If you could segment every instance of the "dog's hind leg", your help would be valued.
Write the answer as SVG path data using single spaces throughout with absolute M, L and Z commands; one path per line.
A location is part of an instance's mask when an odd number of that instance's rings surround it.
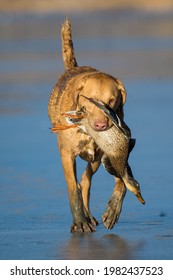
M 111 197 L 109 201 L 108 200 L 108 205 L 106 210 L 104 214 L 102 216 L 102 220 L 104 224 L 107 229 L 112 229 L 114 226 L 118 221 L 122 208 L 123 201 L 126 193 L 126 188 L 122 180 L 118 178 L 116 178 L 116 184 Z
M 98 224 L 97 220 L 94 218 L 90 212 L 89 206 L 90 194 L 90 190 L 92 177 L 99 167 L 100 165 L 100 161 L 96 161 L 92 163 L 88 163 L 86 168 L 82 176 L 81 183 L 80 181 L 80 186 L 82 194 L 84 207 L 86 214 L 91 223 L 91 224 L 96 225 Z

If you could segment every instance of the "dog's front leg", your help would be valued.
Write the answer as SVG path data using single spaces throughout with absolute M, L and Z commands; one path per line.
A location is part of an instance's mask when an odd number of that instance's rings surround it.
M 68 192 L 69 196 L 71 210 L 73 217 L 73 224 L 71 227 L 70 231 L 73 232 L 88 232 L 95 231 L 95 227 L 91 224 L 89 222 L 85 216 L 84 211 L 83 201 L 81 191 L 78 187 L 78 185 L 76 175 L 76 165 L 75 156 L 64 149 L 60 149 L 61 157 L 65 176 L 68 188 Z
M 83 174 L 82 175 L 82 179 L 80 183 L 80 185 L 82 193 L 84 207 L 86 215 L 90 221 L 93 225 L 97 225 L 98 223 L 96 219 L 94 218 L 90 212 L 89 206 L 90 194 L 90 190 L 92 177 L 99 167 L 100 165 L 100 160 L 94 162 L 93 163 L 89 162 Z

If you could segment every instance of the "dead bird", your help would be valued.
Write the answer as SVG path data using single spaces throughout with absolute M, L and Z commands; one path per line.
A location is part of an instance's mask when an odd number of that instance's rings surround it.
M 128 163 L 129 154 L 132 150 L 135 144 L 135 139 L 131 139 L 131 132 L 129 128 L 124 121 L 120 119 L 116 113 L 104 103 L 101 100 L 90 98 L 83 96 L 96 105 L 106 116 L 110 118 L 112 122 L 112 126 L 108 130 L 100 131 L 95 130 L 89 125 L 85 108 L 83 108 L 79 111 L 75 111 L 67 112 L 65 114 L 67 122 L 75 126 L 77 125 L 93 138 L 95 142 L 98 146 L 104 153 L 101 160 L 104 166 L 109 173 L 113 175 L 122 179 L 125 185 L 131 192 L 135 194 L 138 200 L 143 204 L 146 204 L 141 194 L 139 183 L 134 179 L 131 169 Z

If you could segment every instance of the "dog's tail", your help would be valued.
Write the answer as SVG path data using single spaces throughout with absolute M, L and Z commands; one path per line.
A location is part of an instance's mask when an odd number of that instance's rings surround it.
M 64 64 L 65 70 L 67 70 L 74 67 L 78 66 L 75 58 L 73 45 L 71 29 L 71 25 L 69 19 L 66 19 L 62 26 L 61 32 L 62 42 L 62 53 Z

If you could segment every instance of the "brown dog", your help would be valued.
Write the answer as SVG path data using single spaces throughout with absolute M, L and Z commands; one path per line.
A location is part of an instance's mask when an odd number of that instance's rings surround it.
M 71 28 L 69 20 L 66 20 L 62 27 L 62 52 L 66 72 L 62 75 L 53 89 L 50 97 L 48 109 L 49 116 L 54 128 L 53 131 L 58 132 L 58 146 L 60 151 L 65 178 L 67 183 L 71 210 L 73 217 L 73 224 L 71 227 L 71 232 L 87 232 L 94 231 L 97 222 L 90 212 L 89 207 L 89 201 L 91 181 L 93 175 L 99 167 L 101 162 L 102 152 L 91 137 L 76 127 L 68 126 L 63 113 L 85 107 L 87 113 L 89 125 L 96 131 L 103 131 L 109 129 L 112 123 L 101 110 L 81 95 L 98 99 L 110 106 L 122 120 L 123 118 L 123 106 L 126 100 L 126 92 L 124 87 L 120 80 L 90 67 L 78 67 L 74 54 L 73 45 L 71 35 Z M 109 201 L 107 209 L 103 215 L 102 219 L 106 228 L 112 228 L 118 220 L 122 207 L 123 200 L 126 193 L 126 188 L 121 179 L 115 177 L 116 183 L 112 196 Z M 76 157 L 79 156 L 88 162 L 86 169 L 83 174 L 81 182 L 77 183 L 76 168 Z

